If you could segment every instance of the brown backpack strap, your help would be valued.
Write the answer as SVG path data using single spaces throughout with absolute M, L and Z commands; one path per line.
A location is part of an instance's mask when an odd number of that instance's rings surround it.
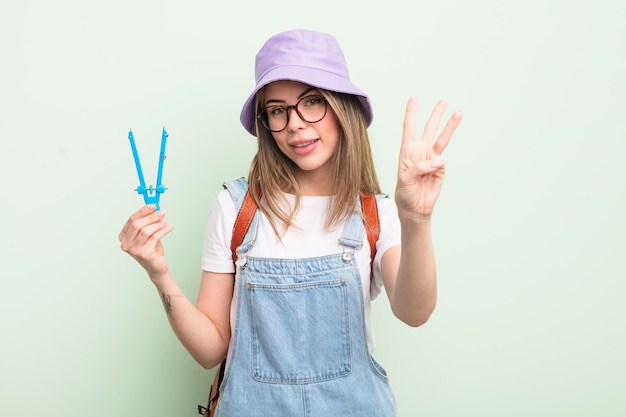
M 236 249 L 242 242 L 249 228 L 257 208 L 257 206 L 248 189 L 246 193 L 240 209 L 236 218 L 231 239 L 231 250 L 233 262 L 236 262 L 237 258 Z M 219 398 L 219 388 L 223 380 L 226 364 L 226 359 L 220 365 L 214 377 L 214 380 L 210 390 L 207 407 L 198 406 L 198 413 L 206 417 L 213 417 Z
M 237 258 L 236 249 L 243 241 L 245 235 L 249 228 L 257 208 L 257 206 L 248 188 L 246 192 L 241 208 L 238 213 L 233 229 L 233 234 L 231 240 L 231 250 L 233 262 L 236 262 Z
M 221 364 L 214 377 L 213 383 L 210 389 L 207 407 L 203 407 L 202 405 L 198 405 L 197 409 L 199 414 L 205 417 L 213 417 L 214 415 L 219 397 L 219 387 L 223 379 L 225 370 L 225 359 Z
M 361 193 L 361 202 L 363 214 L 365 218 L 364 224 L 371 252 L 371 261 L 372 265 L 376 252 L 376 245 L 380 232 L 380 226 L 378 212 L 377 200 L 375 195 L 371 193 Z

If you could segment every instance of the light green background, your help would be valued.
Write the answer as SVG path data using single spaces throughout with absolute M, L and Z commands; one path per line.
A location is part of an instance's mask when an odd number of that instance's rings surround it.
M 133 128 L 148 183 L 154 183 L 161 126 L 170 131 L 164 181 L 169 188 L 161 200 L 175 231 L 164 240 L 171 267 L 186 293 L 195 300 L 199 279 L 201 241 L 209 207 L 224 180 L 246 175 L 255 142 L 238 124 L 240 107 L 252 87 L 254 54 L 271 33 L 301 27 L 334 33 L 345 51 L 355 83 L 371 95 L 376 113 L 370 136 L 384 190 L 393 193 L 404 105 L 410 94 L 420 98 L 420 126 L 439 97 L 465 112 L 465 119 L 445 154 L 449 169 L 433 225 L 439 267 L 440 301 L 430 322 L 414 330 L 393 319 L 383 296 L 373 306 L 379 346 L 375 356 L 389 371 L 401 416 L 457 417 L 462 416 L 626 416 L 625 260 L 626 238 L 626 129 L 624 120 L 626 89 L 626 3 L 622 1 L 337 1 L 168 1 L 2 0 L 0 8 L 0 221 L 0 416 L 192 416 L 197 403 L 204 403 L 212 374 L 196 365 L 169 330 L 158 296 L 139 266 L 120 250 L 117 234 L 128 215 L 142 204 L 126 133 Z

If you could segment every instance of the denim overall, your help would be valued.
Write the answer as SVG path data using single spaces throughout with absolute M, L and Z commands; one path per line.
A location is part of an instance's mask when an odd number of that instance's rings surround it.
M 365 233 L 362 219 L 354 213 L 345 225 L 340 243 L 344 248 L 343 252 L 333 255 L 303 259 L 283 259 L 257 258 L 246 255 L 255 242 L 260 213 L 258 209 L 241 246 L 238 250 L 236 290 L 237 302 L 236 321 L 230 356 L 224 379 L 220 387 L 220 398 L 214 417 L 392 417 L 396 415 L 394 398 L 388 385 L 386 372 L 370 356 L 366 340 L 362 285 L 353 251 L 361 247 Z M 248 185 L 242 179 L 225 184 L 234 198 L 237 209 L 241 206 Z

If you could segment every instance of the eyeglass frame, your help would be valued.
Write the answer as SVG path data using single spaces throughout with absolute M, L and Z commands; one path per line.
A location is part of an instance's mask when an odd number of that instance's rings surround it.
M 289 123 L 289 117 L 291 109 L 294 109 L 299 118 L 303 121 L 307 123 L 316 123 L 324 119 L 327 113 L 328 109 L 328 103 L 326 97 L 320 94 L 310 94 L 300 98 L 295 105 L 283 106 L 269 106 L 269 107 L 278 108 L 285 110 L 286 117 L 286 121 L 285 125 L 282 129 L 278 130 L 272 130 L 269 126 L 269 121 L 267 115 L 267 111 L 268 107 L 263 108 L 263 112 L 257 116 L 264 128 L 273 133 L 277 133 L 282 131 L 286 129 Z M 325 106 L 324 113 L 318 120 L 314 121 L 309 121 L 304 118 L 297 106 L 304 100 L 311 97 L 317 97 L 321 98 Z

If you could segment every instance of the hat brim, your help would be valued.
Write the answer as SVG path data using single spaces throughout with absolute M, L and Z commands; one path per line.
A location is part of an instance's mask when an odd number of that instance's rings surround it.
M 369 97 L 348 80 L 341 76 L 325 71 L 313 68 L 289 65 L 275 68 L 263 75 L 259 80 L 255 88 L 244 104 L 240 116 L 240 120 L 245 129 L 252 135 L 256 135 L 255 124 L 255 97 L 258 91 L 265 86 L 275 81 L 286 80 L 297 81 L 315 87 L 335 92 L 349 94 L 357 96 L 362 105 L 367 126 L 370 125 L 373 119 L 373 113 L 371 103 Z

